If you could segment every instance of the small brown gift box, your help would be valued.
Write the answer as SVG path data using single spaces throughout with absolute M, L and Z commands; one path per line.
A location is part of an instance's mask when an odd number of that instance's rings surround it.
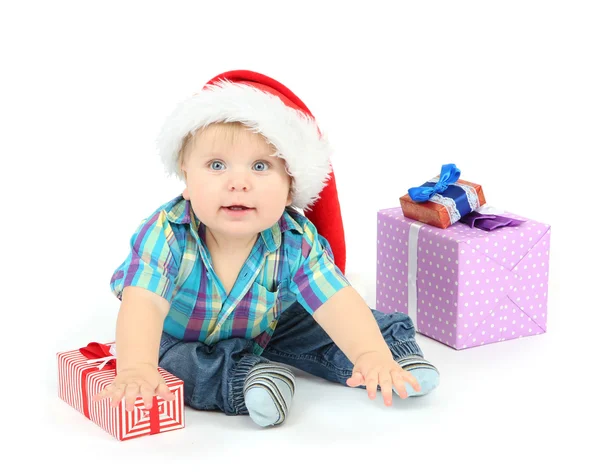
M 453 224 L 448 209 L 442 204 L 433 202 L 429 200 L 424 202 L 414 202 L 410 197 L 408 193 L 400 198 L 400 203 L 404 216 L 436 227 L 444 229 Z M 465 185 L 472 187 L 475 191 L 479 200 L 479 206 L 485 205 L 486 201 L 481 185 L 470 182 L 460 179 L 454 183 Z

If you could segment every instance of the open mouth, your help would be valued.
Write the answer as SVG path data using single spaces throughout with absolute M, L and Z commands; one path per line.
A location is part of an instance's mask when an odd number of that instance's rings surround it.
M 223 211 L 227 214 L 231 216 L 244 216 L 250 213 L 254 210 L 254 208 L 248 207 L 241 205 L 233 205 L 226 207 L 222 207 Z

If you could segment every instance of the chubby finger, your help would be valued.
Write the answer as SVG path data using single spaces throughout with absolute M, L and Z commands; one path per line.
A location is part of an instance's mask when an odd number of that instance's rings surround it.
M 366 386 L 369 398 L 372 400 L 376 398 L 378 383 L 378 371 L 372 371 L 367 375 L 366 380 Z
M 110 392 L 112 391 L 113 383 L 105 388 L 101 391 L 92 396 L 92 402 L 96 402 L 108 397 Z
M 354 371 L 352 375 L 346 382 L 348 386 L 353 387 L 364 385 L 364 377 L 360 371 Z
M 386 406 L 392 406 L 392 378 L 388 372 L 382 372 L 379 376 L 379 384 L 381 388 L 383 399 Z
M 421 389 L 420 385 L 418 381 L 414 376 L 413 374 L 407 371 L 403 371 L 403 379 L 411 385 L 415 391 L 419 392 Z
M 117 385 L 117 384 L 113 382 L 104 388 L 103 390 L 92 397 L 93 401 L 97 401 L 106 398 L 115 398 L 115 396 L 118 392 L 119 388 L 123 387 L 121 386 L 123 385 Z
M 111 405 L 109 405 L 113 408 L 117 407 L 120 403 L 124 395 L 125 391 L 125 384 L 113 384 L 111 390 L 110 388 Z
M 157 392 L 156 390 L 157 395 L 167 401 L 175 400 L 175 396 L 168 387 L 165 383 L 161 383 L 157 388 Z
M 134 383 L 128 383 L 125 389 L 125 406 L 127 411 L 132 411 L 134 407 L 134 404 L 140 392 L 140 388 L 138 384 Z
M 152 407 L 153 398 L 155 393 L 153 388 L 148 384 L 147 383 L 143 383 L 140 387 L 140 391 L 144 404 L 144 408 L 147 409 L 151 409 Z
M 405 383 L 402 372 L 398 371 L 392 371 L 392 378 L 393 384 L 399 396 L 403 399 L 408 398 L 408 394 L 405 387 Z

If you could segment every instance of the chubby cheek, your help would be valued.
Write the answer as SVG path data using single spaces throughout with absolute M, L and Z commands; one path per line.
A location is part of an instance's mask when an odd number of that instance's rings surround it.
M 191 202 L 195 210 L 210 210 L 215 209 L 218 205 L 218 201 L 214 193 L 207 193 L 204 191 L 199 191 L 193 192 L 193 190 L 190 194 Z
M 280 215 L 288 204 L 288 193 L 283 191 L 279 191 L 274 193 L 272 191 L 270 195 L 264 202 L 270 214 L 276 214 Z
M 187 188 L 186 187 L 187 194 L 194 210 L 197 213 L 203 210 L 209 210 L 214 208 L 218 202 L 218 196 L 215 191 L 210 189 L 210 186 L 196 183 L 188 181 Z

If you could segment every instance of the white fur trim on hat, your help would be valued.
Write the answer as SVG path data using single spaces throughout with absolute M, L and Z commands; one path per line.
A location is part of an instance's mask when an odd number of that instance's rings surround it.
M 212 85 L 179 104 L 165 122 L 157 141 L 159 153 L 168 173 L 183 179 L 178 163 L 179 151 L 187 134 L 207 125 L 218 122 L 240 122 L 254 131 L 263 135 L 276 149 L 276 155 L 286 161 L 289 172 L 294 179 L 293 198 L 292 205 L 301 209 L 305 209 L 316 201 L 325 185 L 331 170 L 330 161 L 331 149 L 325 137 L 320 135 L 314 119 L 301 111 L 286 106 L 280 98 L 248 85 L 222 81 Z

